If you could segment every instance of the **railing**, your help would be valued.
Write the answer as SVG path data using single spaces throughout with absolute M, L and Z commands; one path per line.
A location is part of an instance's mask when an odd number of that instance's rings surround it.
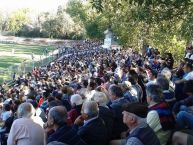
M 39 59 L 37 59 L 35 60 L 31 58 L 31 60 L 26 60 L 17 65 L 12 65 L 6 69 L 0 70 L 0 83 L 7 82 L 5 83 L 10 83 L 12 82 L 14 77 L 17 78 L 17 77 L 32 71 L 34 67 L 38 67 L 47 65 L 48 64 L 54 60 L 58 57 L 56 50 L 53 50 L 53 51 L 47 54 L 39 55 Z M 31 57 L 30 53 L 29 56 L 30 57 Z M 15 72 L 15 77 L 14 75 Z

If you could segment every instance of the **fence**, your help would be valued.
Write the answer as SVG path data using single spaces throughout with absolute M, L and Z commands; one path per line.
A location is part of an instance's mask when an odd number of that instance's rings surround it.
M 0 70 L 0 83 L 5 82 L 11 82 L 13 79 L 14 73 L 16 74 L 15 76 L 17 77 L 21 75 L 25 74 L 32 71 L 34 67 L 38 67 L 47 65 L 48 64 L 57 58 L 57 54 L 56 50 L 53 51 L 47 54 L 41 55 L 40 54 L 39 59 L 34 60 L 34 59 L 29 60 L 31 61 L 24 61 L 22 62 L 18 65 L 12 65 L 8 68 L 3 70 Z M 29 56 L 30 58 L 30 55 Z

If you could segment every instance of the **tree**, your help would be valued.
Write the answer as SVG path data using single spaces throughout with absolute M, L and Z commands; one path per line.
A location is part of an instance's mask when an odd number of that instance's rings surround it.
M 104 15 L 102 14 L 97 13 L 94 9 L 93 10 L 90 3 L 83 3 L 79 0 L 70 0 L 68 4 L 67 10 L 66 11 L 73 19 L 76 24 L 81 26 L 86 32 L 86 34 L 87 38 L 96 39 L 102 39 L 103 37 L 103 33 L 107 27 L 108 25 L 108 21 Z
M 146 44 L 154 45 L 153 47 L 159 48 L 162 53 L 168 51 L 173 53 L 176 59 L 182 57 L 185 46 L 188 41 L 192 40 L 193 30 L 192 24 L 193 4 L 193 0 L 91 0 L 91 3 L 94 8 L 97 9 L 97 12 L 102 14 L 108 19 L 110 24 L 111 24 L 113 29 L 119 37 L 121 44 L 129 46 L 134 46 L 140 49 Z M 175 50 L 178 49 L 178 51 Z
M 21 30 L 22 26 L 28 22 L 28 18 L 27 13 L 28 13 L 28 9 L 20 9 L 13 13 L 12 14 L 8 19 L 8 30 L 14 32 L 15 34 Z

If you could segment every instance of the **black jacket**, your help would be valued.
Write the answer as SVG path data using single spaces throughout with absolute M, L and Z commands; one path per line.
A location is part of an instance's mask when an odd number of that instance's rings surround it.
M 119 98 L 121 99 L 114 100 L 110 106 L 111 110 L 113 111 L 114 117 L 114 121 L 112 135 L 111 139 L 120 139 L 120 137 L 121 133 L 128 130 L 127 126 L 123 123 L 123 116 L 122 114 L 123 110 L 122 106 L 127 103 L 128 103 L 128 100 L 124 98 Z
M 114 118 L 112 110 L 109 109 L 109 108 L 101 106 L 99 106 L 99 117 L 101 117 L 104 121 L 105 125 L 107 129 L 108 140 L 109 142 L 112 134 L 113 125 L 114 119 Z
M 99 117 L 91 121 L 79 128 L 79 130 L 78 127 L 79 126 L 74 125 L 74 128 L 76 128 L 78 132 L 78 135 L 89 145 L 106 145 L 107 141 L 107 131 L 104 121 L 100 118 Z

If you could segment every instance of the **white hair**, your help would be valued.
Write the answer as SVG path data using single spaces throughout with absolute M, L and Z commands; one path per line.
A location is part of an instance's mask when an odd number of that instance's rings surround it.
M 92 99 L 98 103 L 98 104 L 102 106 L 106 106 L 106 105 L 108 101 L 108 99 L 105 93 L 101 92 L 95 92 L 92 98 Z
M 172 75 L 171 72 L 168 68 L 164 68 L 161 72 L 162 75 L 164 76 L 169 80 L 170 80 Z
M 34 116 L 35 112 L 35 110 L 31 103 L 23 103 L 19 105 L 17 112 L 18 118 L 24 118 L 22 117 L 28 118 L 32 118 L 30 117 Z
M 75 94 L 71 96 L 70 101 L 73 106 L 73 104 L 77 105 L 81 105 L 83 102 L 83 101 L 82 97 L 78 94 Z

